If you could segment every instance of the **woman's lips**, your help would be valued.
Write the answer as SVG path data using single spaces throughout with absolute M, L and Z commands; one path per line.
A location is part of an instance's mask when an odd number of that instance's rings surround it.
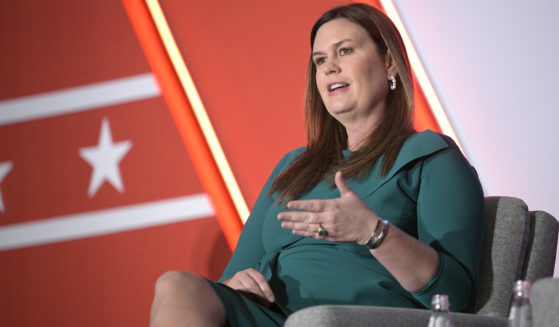
M 328 94 L 331 95 L 332 95 L 343 92 L 349 87 L 349 83 L 341 82 L 334 82 L 328 84 Z

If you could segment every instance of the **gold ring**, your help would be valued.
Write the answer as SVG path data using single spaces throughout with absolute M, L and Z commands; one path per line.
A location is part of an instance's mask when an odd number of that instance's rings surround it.
M 327 236 L 328 234 L 325 229 L 324 229 L 320 223 L 318 223 L 318 236 Z

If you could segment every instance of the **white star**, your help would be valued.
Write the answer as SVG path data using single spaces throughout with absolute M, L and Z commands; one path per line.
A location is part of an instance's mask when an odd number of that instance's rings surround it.
M 1 184 L 3 180 L 7 175 L 13 167 L 13 165 L 11 161 L 7 161 L 5 162 L 1 162 L 0 165 L 0 184 Z M 1 188 L 0 191 L 0 211 L 5 213 L 5 209 L 1 192 Z
M 93 169 L 88 192 L 89 197 L 93 197 L 106 179 L 115 189 L 122 193 L 124 189 L 118 165 L 123 158 L 132 146 L 132 142 L 129 140 L 113 143 L 111 132 L 108 119 L 104 118 L 102 123 L 98 146 L 79 148 L 79 155 L 91 165 Z

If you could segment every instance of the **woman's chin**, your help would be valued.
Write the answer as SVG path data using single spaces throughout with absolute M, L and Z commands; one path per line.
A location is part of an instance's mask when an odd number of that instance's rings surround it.
M 333 116 L 337 116 L 346 114 L 351 112 L 353 108 L 348 106 L 333 106 L 330 108 L 328 108 L 328 112 Z

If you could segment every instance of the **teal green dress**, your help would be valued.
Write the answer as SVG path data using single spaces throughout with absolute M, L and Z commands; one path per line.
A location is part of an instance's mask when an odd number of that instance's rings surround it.
M 267 196 L 273 181 L 305 148 L 292 151 L 281 160 L 267 181 L 244 227 L 236 249 L 220 280 L 227 280 L 237 272 L 249 268 L 257 269 L 267 278 L 276 297 L 275 303 L 268 307 L 253 302 L 238 292 L 218 282 L 210 282 L 223 303 L 231 326 L 282 326 L 288 315 L 297 310 L 319 304 L 341 304 L 428 308 L 433 294 L 448 294 L 453 312 L 463 310 L 471 300 L 477 279 L 481 250 L 484 221 L 484 196 L 476 173 L 450 138 L 430 131 L 411 135 L 404 143 L 392 169 L 383 177 L 379 177 L 379 164 L 374 164 L 367 179 L 360 181 L 349 180 L 348 184 L 365 202 L 371 210 L 409 234 L 434 248 L 439 256 L 439 266 L 435 275 L 421 291 L 409 292 L 402 288 L 393 276 L 371 254 L 367 248 L 356 243 L 340 243 L 293 235 L 291 230 L 282 229 L 276 214 L 289 209 L 275 203 L 277 195 Z M 300 199 L 324 199 L 340 197 L 339 191 L 325 180 Z

